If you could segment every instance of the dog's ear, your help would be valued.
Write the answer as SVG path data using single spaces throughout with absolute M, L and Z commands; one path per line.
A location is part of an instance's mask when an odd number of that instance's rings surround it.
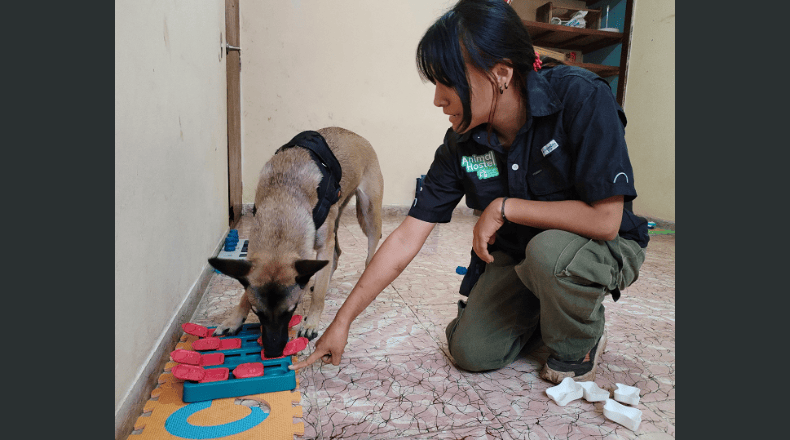
M 238 280 L 245 288 L 248 287 L 249 283 L 246 277 L 252 266 L 252 264 L 246 260 L 212 258 L 211 258 L 208 261 L 210 265 L 219 271 Z
M 295 268 L 297 272 L 296 282 L 297 282 L 303 290 L 309 281 L 310 277 L 327 265 L 330 262 L 326 260 L 297 260 L 295 263 Z

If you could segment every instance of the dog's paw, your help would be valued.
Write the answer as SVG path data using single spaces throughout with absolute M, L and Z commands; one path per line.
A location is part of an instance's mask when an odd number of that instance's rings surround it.
M 233 336 L 237 335 L 240 331 L 245 320 L 244 319 L 240 320 L 229 318 L 217 327 L 213 333 L 213 336 Z
M 318 333 L 313 329 L 312 329 L 303 328 L 298 331 L 297 336 L 298 337 L 304 337 L 311 341 L 317 337 Z

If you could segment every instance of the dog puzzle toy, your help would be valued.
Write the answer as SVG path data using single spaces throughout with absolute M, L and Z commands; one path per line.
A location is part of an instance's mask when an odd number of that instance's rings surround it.
M 241 260 L 245 259 L 248 253 L 249 239 L 243 239 L 238 237 L 238 231 L 234 229 L 229 232 L 223 247 L 217 255 L 218 258 L 227 259 L 232 259 Z M 214 270 L 218 273 L 221 272 Z
M 253 362 L 241 364 L 234 369 L 233 373 L 236 378 L 243 378 L 256 377 L 263 376 L 264 372 L 264 367 L 262 363 Z
M 180 364 L 173 367 L 172 370 L 173 375 L 178 379 L 191 381 L 195 381 L 202 383 L 221 381 L 226 381 L 229 377 L 229 368 L 224 368 L 204 369 L 202 366 Z
M 297 386 L 295 372 L 287 367 L 292 364 L 290 356 L 306 348 L 308 341 L 304 336 L 288 342 L 281 357 L 270 359 L 265 358 L 259 344 L 260 334 L 260 324 L 252 323 L 243 325 L 236 337 L 228 338 L 210 336 L 215 328 L 206 327 L 191 323 L 187 323 L 181 326 L 186 333 L 202 338 L 192 342 L 191 346 L 193 350 L 215 350 L 202 354 L 191 350 L 177 349 L 171 353 L 171 359 L 180 363 L 172 368 L 173 377 L 183 381 L 183 401 L 187 403 L 255 394 L 294 390 Z M 295 315 L 288 324 L 290 328 L 302 321 L 300 315 Z
M 212 350 L 225 350 L 241 348 L 241 339 L 237 338 L 232 338 L 224 339 L 217 337 L 207 337 L 195 341 L 192 345 L 192 349 L 201 351 Z
M 547 389 L 546 393 L 558 406 L 563 406 L 572 401 L 581 398 L 583 395 L 584 391 L 583 387 L 578 384 L 570 377 L 566 377 L 559 385 Z
M 610 395 L 609 392 L 598 387 L 594 382 L 590 381 L 578 382 L 578 383 L 583 389 L 583 398 L 589 402 L 595 402 L 604 401 L 608 399 Z
M 234 229 L 231 229 L 228 234 L 225 240 L 224 251 L 231 251 L 235 250 L 236 246 L 239 241 L 238 230 Z
M 214 353 L 202 355 L 201 354 L 191 350 L 177 349 L 171 352 L 171 360 L 184 364 L 200 366 L 210 366 L 221 365 L 224 361 L 224 353 Z
M 641 422 L 642 413 L 639 409 L 625 406 L 611 399 L 607 399 L 603 409 L 603 413 L 605 417 L 633 431 L 637 430 Z
M 262 349 L 261 354 L 262 359 L 276 359 L 287 356 L 290 356 L 297 353 L 307 347 L 309 340 L 305 337 L 300 337 L 295 339 L 288 342 L 284 348 L 282 356 L 275 358 L 266 358 Z M 259 344 L 261 343 L 260 337 L 258 340 Z
M 614 392 L 614 400 L 631 405 L 637 405 L 640 399 L 640 389 L 636 387 L 630 386 L 625 385 L 620 383 L 616 383 L 617 388 Z

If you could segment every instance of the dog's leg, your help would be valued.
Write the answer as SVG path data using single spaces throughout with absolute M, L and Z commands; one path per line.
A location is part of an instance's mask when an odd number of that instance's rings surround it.
M 216 328 L 213 335 L 217 336 L 226 335 L 236 335 L 245 321 L 250 310 L 251 306 L 245 292 L 244 292 L 240 301 L 231 314 L 231 316 L 224 320 L 221 325 Z
M 334 226 L 334 235 L 335 239 L 334 252 L 332 264 L 332 273 L 330 276 L 330 280 L 337 267 L 340 255 L 342 254 L 339 244 L 339 240 L 336 239 L 342 214 L 343 207 L 341 208 L 337 216 Z
M 365 267 L 367 267 L 376 251 L 378 243 L 382 235 L 382 219 L 381 215 L 382 199 L 382 188 L 378 187 L 365 189 L 360 186 L 356 192 L 356 198 L 357 202 L 356 207 L 357 219 L 360 226 L 368 239 L 368 250 Z
M 335 246 L 336 238 L 334 226 L 338 214 L 337 210 L 331 209 L 322 229 L 326 228 L 326 239 L 318 246 L 316 260 L 334 260 L 335 264 L 329 264 L 316 273 L 311 298 L 311 302 L 306 317 L 302 322 L 297 334 L 299 336 L 303 336 L 311 340 L 318 335 L 317 329 L 325 306 L 325 298 L 330 282 L 331 278 L 336 266 L 337 250 Z

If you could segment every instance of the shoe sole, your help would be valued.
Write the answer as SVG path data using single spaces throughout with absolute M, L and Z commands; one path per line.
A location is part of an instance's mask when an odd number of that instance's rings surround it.
M 598 349 L 595 353 L 593 359 L 593 366 L 590 371 L 580 376 L 575 376 L 575 373 L 571 372 L 564 372 L 556 371 L 548 367 L 548 364 L 544 364 L 544 366 L 540 373 L 540 377 L 546 380 L 557 384 L 561 383 L 563 379 L 569 377 L 573 378 L 575 382 L 588 381 L 594 381 L 597 369 L 597 366 L 606 347 L 607 339 L 606 331 L 605 330 L 598 344 Z

